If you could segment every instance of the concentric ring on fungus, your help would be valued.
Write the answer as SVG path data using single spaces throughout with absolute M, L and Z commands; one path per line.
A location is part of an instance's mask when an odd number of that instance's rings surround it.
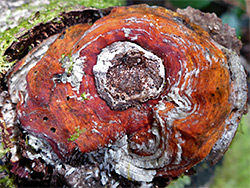
M 217 161 L 227 149 L 237 129 L 239 121 L 244 111 L 247 99 L 246 82 L 246 76 L 240 62 L 239 56 L 235 52 L 220 45 L 211 38 L 208 33 L 199 26 L 192 23 L 185 17 L 179 14 L 160 7 L 150 7 L 142 4 L 134 6 L 113 8 L 110 14 L 99 19 L 91 26 L 87 24 L 80 24 L 70 27 L 63 33 L 55 35 L 46 40 L 40 47 L 34 49 L 14 66 L 8 75 L 8 91 L 12 103 L 16 103 L 17 120 L 23 130 L 34 139 L 50 148 L 51 156 L 46 156 L 47 162 L 54 165 L 59 161 L 67 161 L 74 153 L 77 148 L 83 153 L 99 151 L 106 147 L 104 163 L 111 165 L 115 172 L 129 179 L 138 181 L 151 182 L 154 177 L 177 177 L 204 159 L 209 155 Z M 34 142 L 30 141 L 30 145 L 34 146 Z

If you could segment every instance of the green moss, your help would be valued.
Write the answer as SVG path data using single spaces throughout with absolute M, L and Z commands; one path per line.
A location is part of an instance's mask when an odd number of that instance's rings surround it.
M 249 134 L 250 136 L 249 114 L 248 117 L 244 116 L 240 124 L 240 126 L 236 135 L 231 145 L 225 155 L 223 160 L 223 164 L 221 167 L 217 167 L 215 175 L 214 184 L 210 187 L 213 188 L 225 187 L 230 188 L 246 188 L 250 187 L 250 139 Z
M 88 100 L 88 99 L 85 92 L 81 94 L 82 99 L 83 101 Z
M 14 29 L 7 32 L 1 33 L 0 34 L 0 73 L 2 73 L 6 71 L 12 66 L 14 62 L 9 62 L 5 59 L 7 58 L 3 56 L 5 49 L 7 49 L 7 48 L 12 42 L 16 40 L 14 36 L 15 32 L 16 34 L 16 29 Z
M 86 132 L 86 128 L 82 129 L 80 129 L 79 125 L 76 129 L 75 127 L 75 133 L 71 135 L 69 139 L 67 140 L 70 141 L 74 141 L 80 137 L 80 135 Z
M 70 8 L 75 5 L 82 5 L 86 7 L 106 8 L 112 6 L 120 6 L 125 4 L 125 1 L 123 0 L 63 0 L 65 1 L 59 0 L 51 0 L 51 5 L 55 5 L 55 7 L 59 5 L 60 6 L 67 7 L 65 8 Z
M 16 187 L 15 182 L 15 180 L 13 176 L 11 177 L 9 177 L 9 175 L 4 176 L 6 177 L 0 178 L 0 187 Z M 2 142 L 1 141 L 0 148 L 0 160 L 3 159 L 9 150 L 8 148 L 6 149 L 4 149 L 4 146 Z M 6 165 L 0 165 L 0 174 L 2 173 L 9 174 L 9 171 L 8 164 L 4 164 Z

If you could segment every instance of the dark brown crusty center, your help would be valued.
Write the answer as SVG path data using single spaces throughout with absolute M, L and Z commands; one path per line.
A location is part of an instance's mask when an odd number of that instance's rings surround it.
M 129 42 L 116 42 L 105 48 L 102 51 L 98 56 L 97 60 L 97 64 L 93 68 L 93 72 L 95 76 L 95 80 L 97 91 L 100 97 L 106 101 L 109 106 L 112 110 L 124 110 L 130 107 L 157 97 L 159 96 L 162 90 L 165 80 L 165 70 L 161 59 L 155 55 L 151 52 L 147 51 L 136 44 Z
M 107 87 L 114 88 L 117 94 L 113 97 L 117 98 L 121 97 L 122 101 L 126 98 L 121 94 L 125 92 L 128 97 L 132 97 L 139 94 L 149 87 L 151 89 L 155 87 L 159 89 L 162 83 L 163 79 L 159 76 L 155 70 L 159 69 L 158 65 L 156 60 L 148 59 L 143 56 L 143 52 L 138 52 L 130 51 L 123 56 L 113 61 L 114 66 L 109 69 L 107 73 Z

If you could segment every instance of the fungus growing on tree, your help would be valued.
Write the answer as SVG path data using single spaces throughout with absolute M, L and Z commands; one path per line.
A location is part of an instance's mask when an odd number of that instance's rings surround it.
M 178 177 L 209 156 L 214 164 L 224 154 L 233 138 L 246 105 L 247 96 L 246 77 L 238 55 L 233 49 L 226 48 L 213 39 L 205 29 L 193 23 L 186 17 L 181 14 L 159 7 L 150 7 L 146 5 L 133 5 L 135 6 L 113 8 L 110 13 L 91 24 L 79 22 L 50 36 L 15 64 L 5 77 L 8 89 L 2 93 L 2 126 L 18 127 L 22 138 L 27 142 L 12 143 L 12 161 L 14 165 L 13 172 L 23 177 L 31 178 L 30 172 L 34 171 L 33 166 L 28 168 L 21 168 L 20 159 L 25 158 L 44 166 L 41 171 L 49 171 L 47 166 L 53 166 L 51 174 L 53 182 L 58 174 L 66 179 L 68 185 L 76 186 L 111 185 L 115 184 L 118 175 L 126 179 L 141 182 L 153 182 L 156 177 L 169 178 Z M 23 157 L 17 156 L 17 152 L 21 152 Z M 110 175 L 116 173 L 115 177 Z

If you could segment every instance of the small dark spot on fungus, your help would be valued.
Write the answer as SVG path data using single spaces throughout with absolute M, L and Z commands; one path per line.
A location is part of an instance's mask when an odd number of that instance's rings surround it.
M 56 132 L 56 128 L 52 127 L 50 129 L 51 132 L 55 133 Z
M 68 96 L 67 95 L 66 100 L 70 100 L 70 96 Z
M 44 116 L 46 117 L 43 117 L 43 121 L 46 121 L 44 122 L 48 121 L 48 117 Z
M 55 74 L 53 78 L 54 81 L 58 83 L 60 83 L 62 78 L 62 75 L 60 74 Z

